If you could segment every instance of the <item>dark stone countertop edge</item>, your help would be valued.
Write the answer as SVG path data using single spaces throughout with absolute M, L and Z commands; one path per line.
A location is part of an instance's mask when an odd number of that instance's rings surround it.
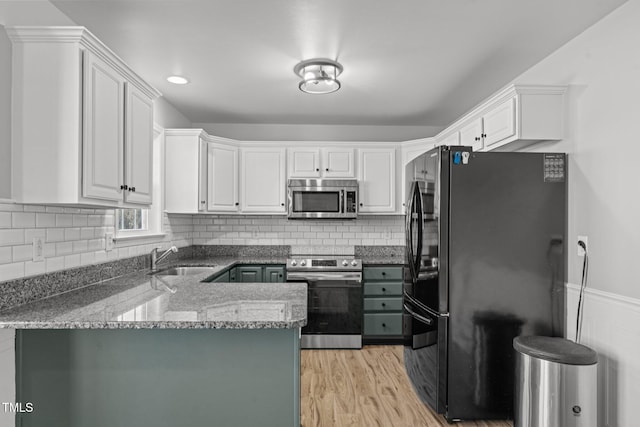
M 81 322 L 75 321 L 64 322 L 48 321 L 14 322 L 0 322 L 0 329 L 114 329 L 138 329 L 142 330 L 159 329 L 291 329 L 305 326 L 307 322 L 305 318 L 304 320 L 279 321 L 158 321 L 136 322 L 114 322 L 92 321 Z

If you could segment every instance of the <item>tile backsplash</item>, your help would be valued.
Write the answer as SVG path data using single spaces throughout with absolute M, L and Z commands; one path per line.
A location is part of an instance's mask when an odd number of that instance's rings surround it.
M 368 216 L 346 221 L 321 220 L 287 220 L 284 216 L 196 215 L 163 215 L 163 230 L 166 235 L 133 240 L 118 239 L 112 251 L 105 251 L 105 233 L 113 232 L 115 217 L 114 210 L 76 208 L 8 203 L 0 203 L 0 282 L 15 279 L 148 254 L 155 246 L 229 245 L 354 246 L 404 245 L 404 216 Z M 33 237 L 42 237 L 44 241 L 44 261 L 33 262 Z
M 404 245 L 404 215 L 386 216 L 362 216 L 353 220 L 289 220 L 283 216 L 272 216 L 202 215 L 193 217 L 193 245 L 274 245 L 317 246 L 336 245 L 340 246 L 375 245 Z
M 9 280 L 136 256 L 149 253 L 153 247 L 173 244 L 179 247 L 192 245 L 193 220 L 190 215 L 165 215 L 163 221 L 165 235 L 146 238 L 142 240 L 117 240 L 113 251 L 105 251 L 105 233 L 113 233 L 115 217 L 114 210 L 70 208 L 65 207 L 0 203 L 0 281 Z M 42 237 L 44 241 L 44 261 L 33 262 L 33 237 Z

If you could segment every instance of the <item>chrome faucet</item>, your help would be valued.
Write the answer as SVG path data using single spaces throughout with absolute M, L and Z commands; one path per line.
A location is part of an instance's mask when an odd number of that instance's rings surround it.
M 164 252 L 158 256 L 159 247 L 154 248 L 150 253 L 151 265 L 151 272 L 156 271 L 157 265 L 161 262 L 172 253 L 177 253 L 179 249 L 175 246 L 172 246 Z

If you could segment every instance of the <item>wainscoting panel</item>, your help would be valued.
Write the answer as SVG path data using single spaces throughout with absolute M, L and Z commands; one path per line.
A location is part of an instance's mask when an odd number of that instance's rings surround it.
M 598 377 L 599 425 L 607 427 L 625 427 L 638 425 L 638 416 L 635 411 L 640 401 L 640 300 L 635 299 L 593 289 L 586 288 L 583 299 L 583 320 L 581 344 L 587 345 L 597 351 L 599 355 Z M 580 287 L 573 284 L 567 284 L 567 337 L 571 339 L 575 338 L 576 316 Z

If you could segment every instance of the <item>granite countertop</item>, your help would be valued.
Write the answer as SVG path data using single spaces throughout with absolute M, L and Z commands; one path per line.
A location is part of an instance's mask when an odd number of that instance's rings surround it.
M 83 329 L 158 328 L 189 329 L 193 328 L 230 329 L 294 328 L 305 326 L 307 319 L 307 295 L 305 283 L 204 283 L 200 281 L 235 264 L 284 264 L 285 260 L 276 258 L 262 259 L 257 257 L 245 258 L 210 258 L 183 260 L 159 267 L 163 269 L 173 266 L 196 265 L 215 265 L 211 271 L 198 274 L 182 276 L 148 275 L 146 271 L 140 271 L 89 285 L 85 287 L 0 312 L 0 327 L 20 329 Z
M 379 255 L 374 255 L 372 256 L 362 256 L 362 262 L 364 266 L 371 265 L 404 265 L 405 261 L 404 256 Z

